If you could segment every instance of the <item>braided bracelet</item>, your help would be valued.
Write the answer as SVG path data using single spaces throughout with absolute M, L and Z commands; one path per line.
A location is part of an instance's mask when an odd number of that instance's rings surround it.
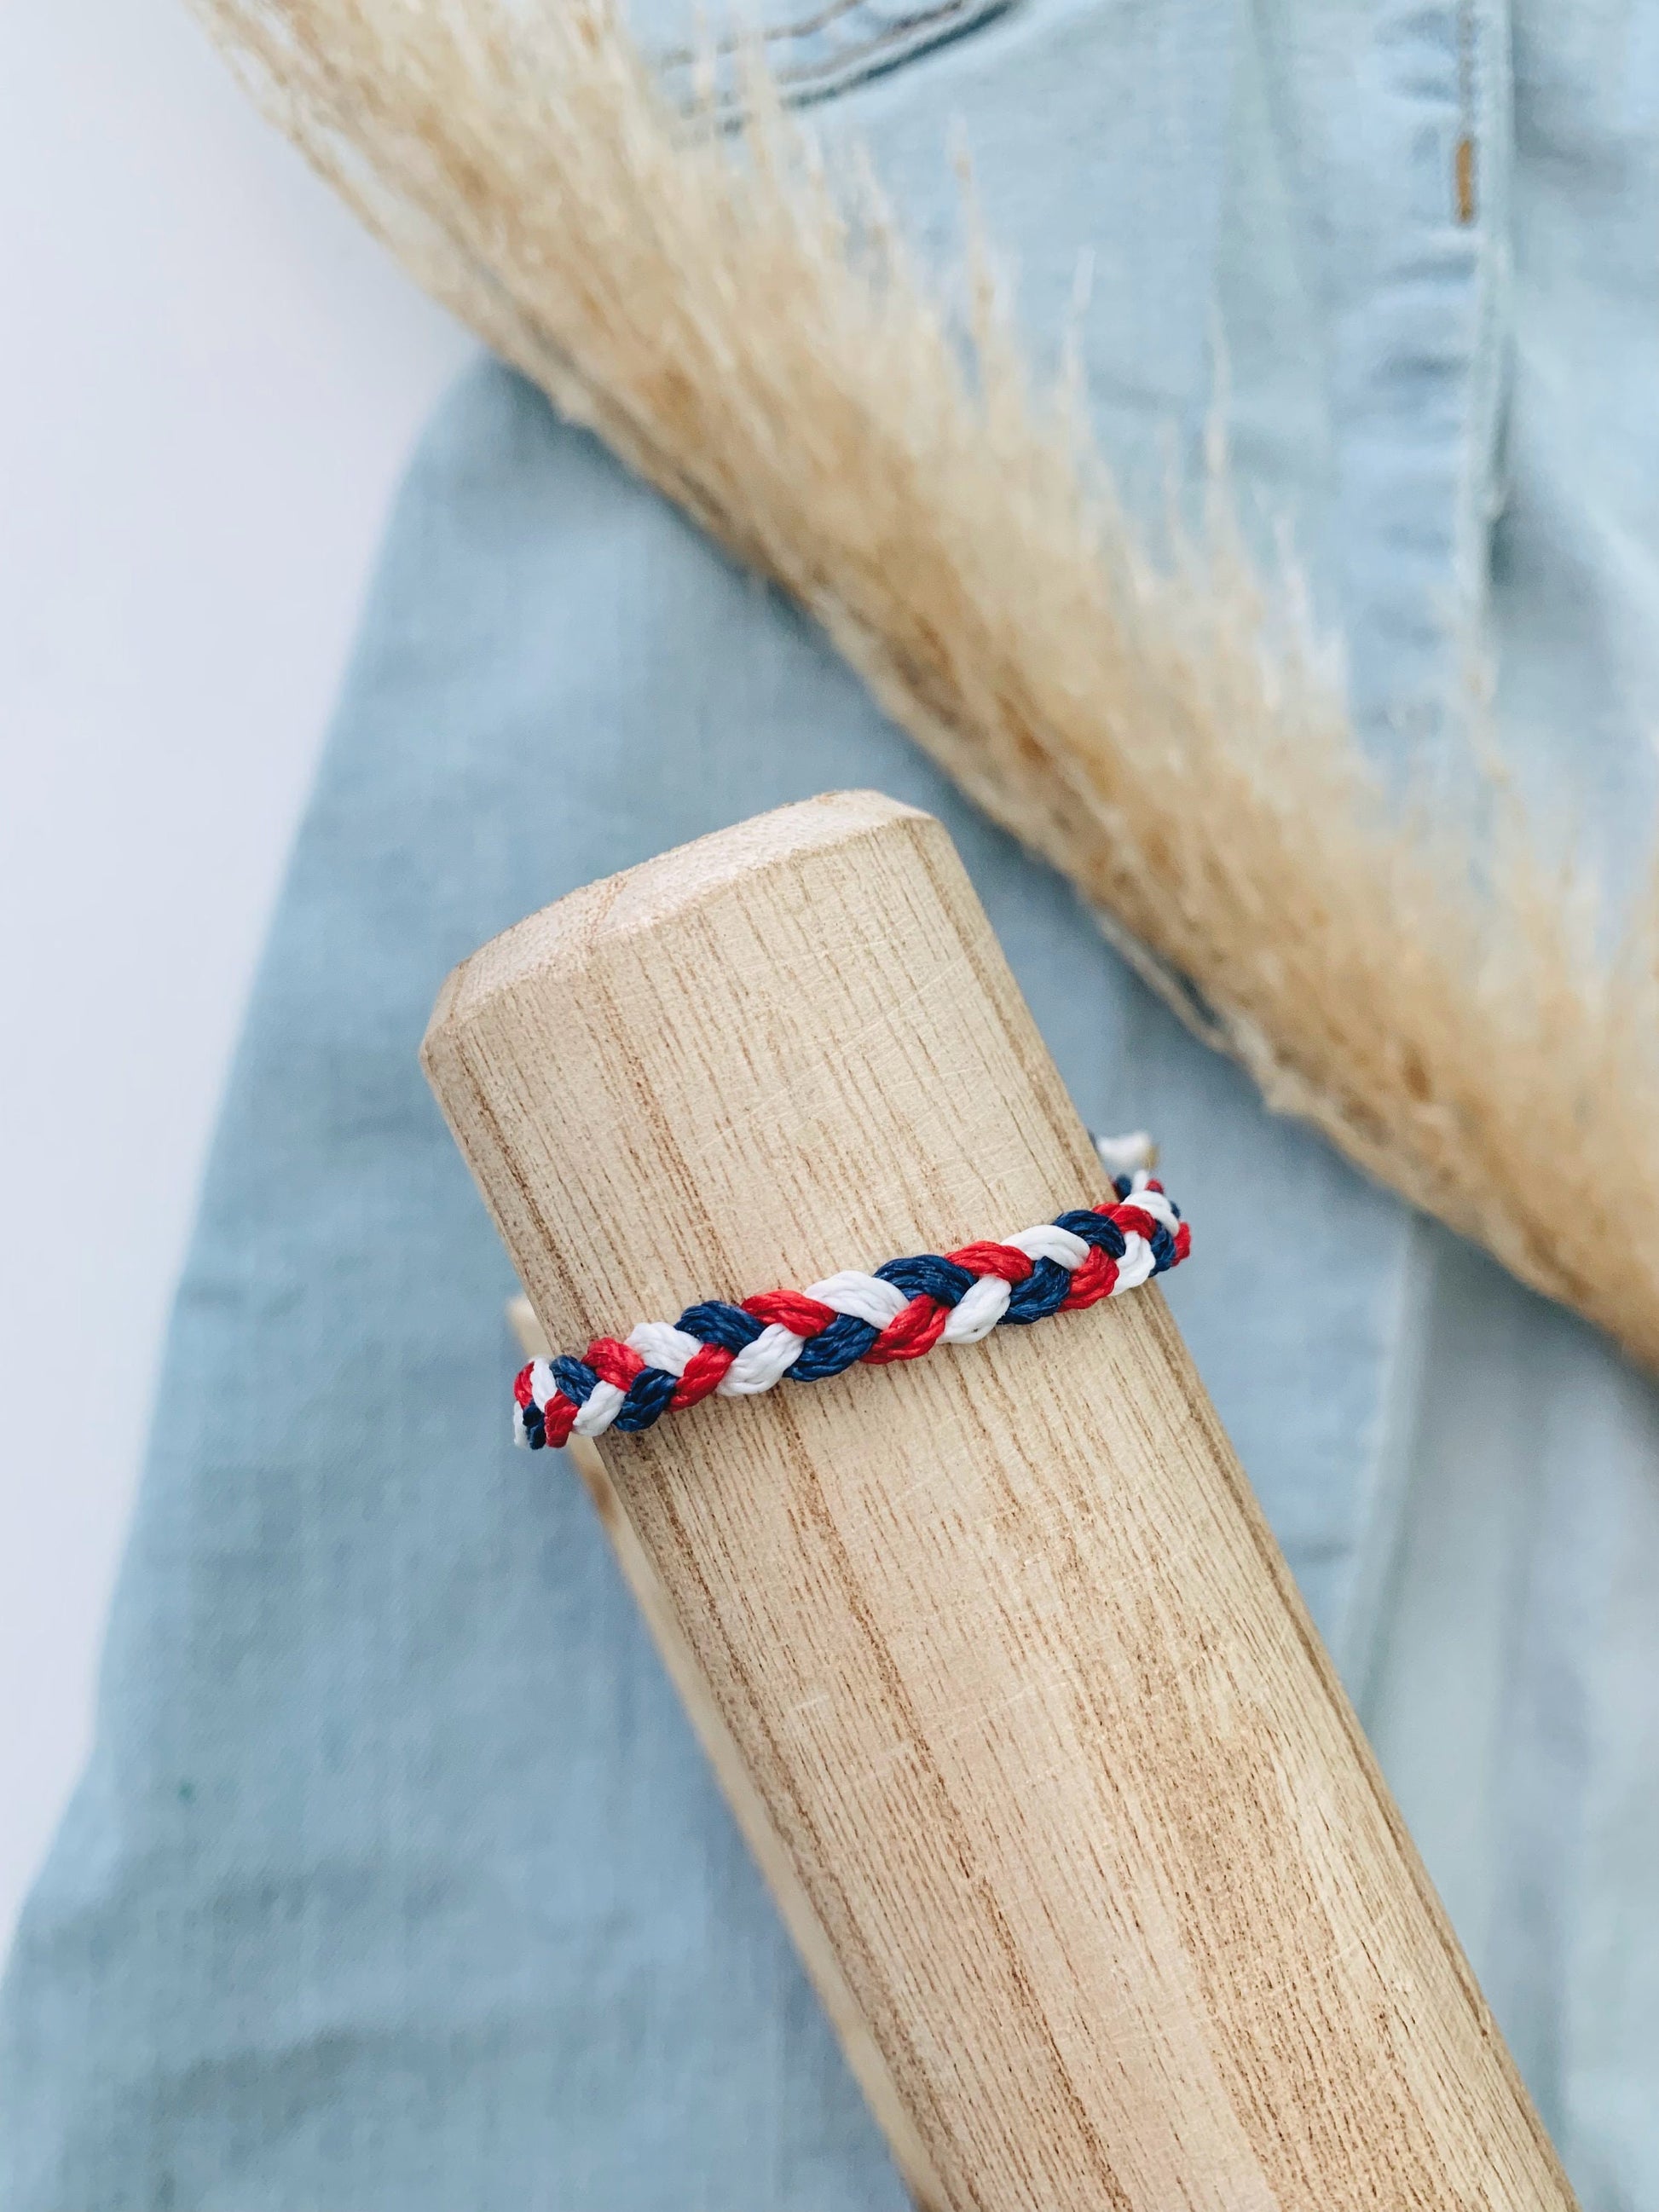
M 999 1325 L 1021 1325 L 1125 1293 L 1185 1259 L 1190 1231 L 1158 1181 L 1143 1168 L 1114 1177 L 1115 1201 L 1066 1212 L 1001 1242 L 975 1243 L 947 1255 L 922 1254 L 890 1261 L 870 1273 L 846 1270 L 802 1291 L 785 1289 L 760 1293 L 735 1304 L 711 1299 L 687 1309 L 676 1323 L 642 1322 L 623 1340 L 600 1336 L 580 1358 L 533 1358 L 515 1379 L 514 1439 L 533 1449 L 565 1444 L 570 1435 L 638 1431 L 709 1395 L 744 1396 L 768 1391 L 781 1380 L 813 1381 L 840 1374 L 853 1364 L 883 1364 L 920 1358 L 940 1344 L 975 1343 Z M 1116 1146 L 1108 1139 L 1099 1146 L 1109 1166 Z

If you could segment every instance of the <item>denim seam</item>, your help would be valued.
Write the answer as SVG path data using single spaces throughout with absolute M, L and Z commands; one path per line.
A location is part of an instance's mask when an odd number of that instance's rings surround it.
M 707 104 L 720 124 L 736 120 L 744 105 L 742 86 L 732 80 L 739 58 L 747 49 L 763 55 L 770 77 L 790 105 L 805 105 L 830 99 L 979 28 L 1019 3 L 1019 0 L 939 0 L 911 8 L 902 16 L 868 23 L 868 0 L 835 0 L 793 22 L 757 27 L 751 41 L 732 35 L 714 41 L 702 52 L 680 46 L 653 56 L 653 66 L 676 106 L 688 111 Z M 810 51 L 811 42 L 850 21 L 858 26 L 855 34 L 832 51 L 815 56 Z M 708 72 L 708 82 L 698 83 L 699 72 Z

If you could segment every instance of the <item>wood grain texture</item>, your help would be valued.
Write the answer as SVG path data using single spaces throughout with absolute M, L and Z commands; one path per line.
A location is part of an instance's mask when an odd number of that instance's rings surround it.
M 1159 1295 L 1153 1290 L 905 1365 L 702 1407 L 584 1455 L 584 1470 L 631 1581 L 921 2205 L 991 2212 L 1565 2208 L 1572 2199 Z M 1005 1231 L 1104 1194 L 1103 1175 L 942 827 L 878 795 L 850 793 L 781 811 L 576 894 L 489 945 L 449 979 L 424 1048 L 428 1072 L 550 1338 L 568 1346 L 684 1306 Z

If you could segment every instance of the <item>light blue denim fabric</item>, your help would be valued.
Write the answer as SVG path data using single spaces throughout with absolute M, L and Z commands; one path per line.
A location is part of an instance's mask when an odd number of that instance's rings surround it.
M 492 932 L 580 883 L 757 810 L 838 785 L 878 785 L 948 821 L 1085 1118 L 1156 1129 L 1199 1242 L 1170 1300 L 1305 1590 L 1345 1664 L 1591 2212 L 1659 2203 L 1659 1441 L 1653 1394 L 1604 1348 L 1279 1122 L 1138 989 L 1063 886 L 985 825 L 884 720 L 815 636 L 507 374 L 482 368 L 446 406 L 412 468 L 256 993 L 185 1275 L 137 1521 L 112 1623 L 95 1756 L 22 1922 L 0 2013 L 0 2202 L 15 2212 L 574 2209 L 577 2212 L 819 2212 L 897 2205 L 899 2186 L 568 1475 L 504 1443 L 506 1262 L 418 1077 L 415 1048 L 444 970 Z M 1446 745 L 1486 599 L 1503 654 L 1503 727 L 1530 777 L 1574 781 L 1609 846 L 1652 782 L 1642 726 L 1656 690 L 1654 444 L 1637 373 L 1659 318 L 1650 268 L 1659 41 L 1648 12 L 1580 8 L 1515 22 L 1490 5 L 1029 0 L 964 11 L 947 44 L 895 7 L 891 54 L 796 26 L 825 129 L 864 136 L 915 235 L 940 252 L 957 229 L 951 131 L 971 147 L 989 226 L 1017 259 L 1024 320 L 1050 351 L 1091 254 L 1080 338 L 1103 443 L 1149 513 L 1198 447 L 1219 386 L 1255 526 L 1294 528 L 1322 607 L 1346 638 L 1356 713 L 1381 754 Z M 657 0 L 641 28 L 671 76 L 690 10 Z M 1455 148 L 1475 143 L 1474 220 L 1458 220 Z

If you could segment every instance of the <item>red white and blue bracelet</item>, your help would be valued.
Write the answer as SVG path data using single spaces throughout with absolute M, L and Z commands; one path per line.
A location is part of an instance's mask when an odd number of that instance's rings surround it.
M 515 1378 L 514 1439 L 533 1449 L 564 1444 L 570 1436 L 639 1431 L 711 1395 L 736 1398 L 764 1393 L 786 1377 L 799 1382 L 828 1378 L 858 1363 L 877 1365 L 917 1358 L 942 1344 L 973 1344 L 998 1327 L 1022 1325 L 1121 1295 L 1180 1263 L 1189 1252 L 1189 1231 L 1159 1182 L 1144 1168 L 1114 1176 L 1115 1200 L 1066 1213 L 1004 1240 L 892 1260 L 869 1273 L 846 1270 L 802 1291 L 779 1288 L 732 1304 L 711 1299 L 686 1309 L 677 1322 L 642 1322 L 624 1339 L 598 1337 L 580 1358 L 532 1358 Z M 1107 1164 L 1125 1141 L 1100 1144 Z

